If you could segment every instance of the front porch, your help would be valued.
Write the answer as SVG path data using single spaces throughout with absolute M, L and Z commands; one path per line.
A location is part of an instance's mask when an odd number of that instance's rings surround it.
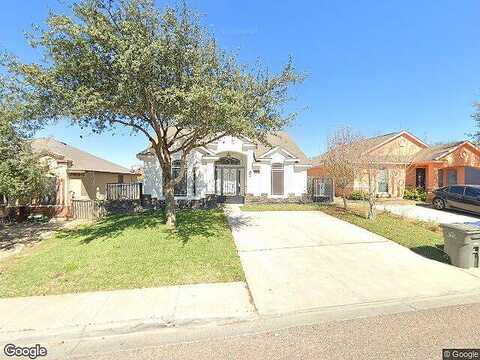
M 423 164 L 414 166 L 408 171 L 407 178 L 407 186 L 424 189 L 427 193 L 431 193 L 436 189 L 445 186 L 460 184 L 461 185 L 480 185 L 480 168 L 465 166 L 449 166 L 446 164 L 436 164 Z
M 233 154 L 229 152 L 224 154 L 219 154 L 219 159 L 215 161 L 215 193 L 218 203 L 237 204 L 243 204 L 245 200 L 246 176 L 246 162 L 245 155 L 241 154 Z

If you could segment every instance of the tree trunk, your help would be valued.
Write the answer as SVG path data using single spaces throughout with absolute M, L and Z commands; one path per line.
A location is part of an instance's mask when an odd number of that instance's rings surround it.
M 344 188 L 342 193 L 343 203 L 344 210 L 347 210 L 348 205 L 347 202 L 347 198 L 346 189 Z
M 165 169 L 163 169 L 163 192 L 165 200 L 165 207 L 166 225 L 174 228 L 176 225 L 176 205 L 174 197 L 174 179 L 172 179 L 171 171 L 168 166 L 165 166 Z
M 369 184 L 368 205 L 368 210 L 367 219 L 371 220 L 375 219 L 376 215 L 376 207 L 375 209 L 376 201 L 376 179 L 369 171 L 368 180 Z
M 368 201 L 369 207 L 368 212 L 367 219 L 371 220 L 375 219 L 376 215 L 376 211 L 375 206 L 376 202 L 375 195 L 373 194 L 369 194 L 369 198 Z

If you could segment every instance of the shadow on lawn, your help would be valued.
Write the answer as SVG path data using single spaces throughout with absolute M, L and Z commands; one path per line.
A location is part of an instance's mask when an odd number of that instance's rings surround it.
M 222 232 L 229 228 L 226 218 L 221 210 L 177 210 L 177 227 L 174 229 L 169 229 L 164 226 L 165 220 L 165 215 L 163 211 L 153 211 L 137 214 L 117 215 L 109 216 L 99 221 L 93 225 L 69 231 L 64 231 L 58 235 L 64 238 L 68 238 L 72 236 L 81 238 L 80 244 L 88 244 L 94 241 L 111 239 L 118 236 L 127 229 L 136 229 L 140 230 L 154 227 L 158 227 L 159 232 L 165 232 L 170 236 L 179 238 L 183 246 L 193 238 L 199 236 L 208 237 L 221 236 Z
M 119 215 L 109 216 L 99 221 L 93 225 L 84 227 L 77 229 L 68 231 L 64 231 L 58 235 L 63 238 L 67 238 L 71 236 L 78 236 L 82 238 L 81 241 L 82 244 L 88 244 L 93 241 L 101 239 L 114 238 L 120 235 L 125 229 L 144 229 L 157 226 L 164 223 L 165 218 L 163 212 L 159 211 L 153 211 L 139 214 Z
M 221 236 L 224 231 L 228 228 L 228 222 L 222 210 L 182 210 L 177 212 L 177 228 L 171 230 L 171 235 L 179 237 L 184 245 L 191 241 L 193 237 L 201 236 L 207 238 L 217 236 Z
M 444 246 L 442 245 L 438 245 L 438 244 L 434 246 L 424 246 L 414 247 L 410 249 L 412 251 L 419 255 L 420 255 L 429 259 L 449 264 L 451 263 L 449 256 L 444 252 Z

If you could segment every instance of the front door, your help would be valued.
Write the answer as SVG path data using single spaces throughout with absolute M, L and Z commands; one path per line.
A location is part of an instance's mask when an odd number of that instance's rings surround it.
M 228 167 L 218 166 L 216 169 L 216 194 L 223 196 L 236 196 L 242 194 L 242 185 L 243 169 L 236 167 Z
M 231 196 L 238 195 L 238 188 L 237 169 L 235 168 L 223 168 L 223 195 L 226 196 Z
M 426 169 L 424 168 L 417 168 L 416 171 L 416 187 L 425 190 L 426 188 Z

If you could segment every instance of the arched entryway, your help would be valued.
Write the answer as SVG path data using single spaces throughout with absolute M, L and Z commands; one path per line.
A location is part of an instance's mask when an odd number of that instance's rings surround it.
M 228 153 L 220 155 L 220 158 L 215 163 L 215 187 L 216 195 L 221 196 L 225 202 L 243 202 L 245 191 L 245 161 L 241 155 Z

